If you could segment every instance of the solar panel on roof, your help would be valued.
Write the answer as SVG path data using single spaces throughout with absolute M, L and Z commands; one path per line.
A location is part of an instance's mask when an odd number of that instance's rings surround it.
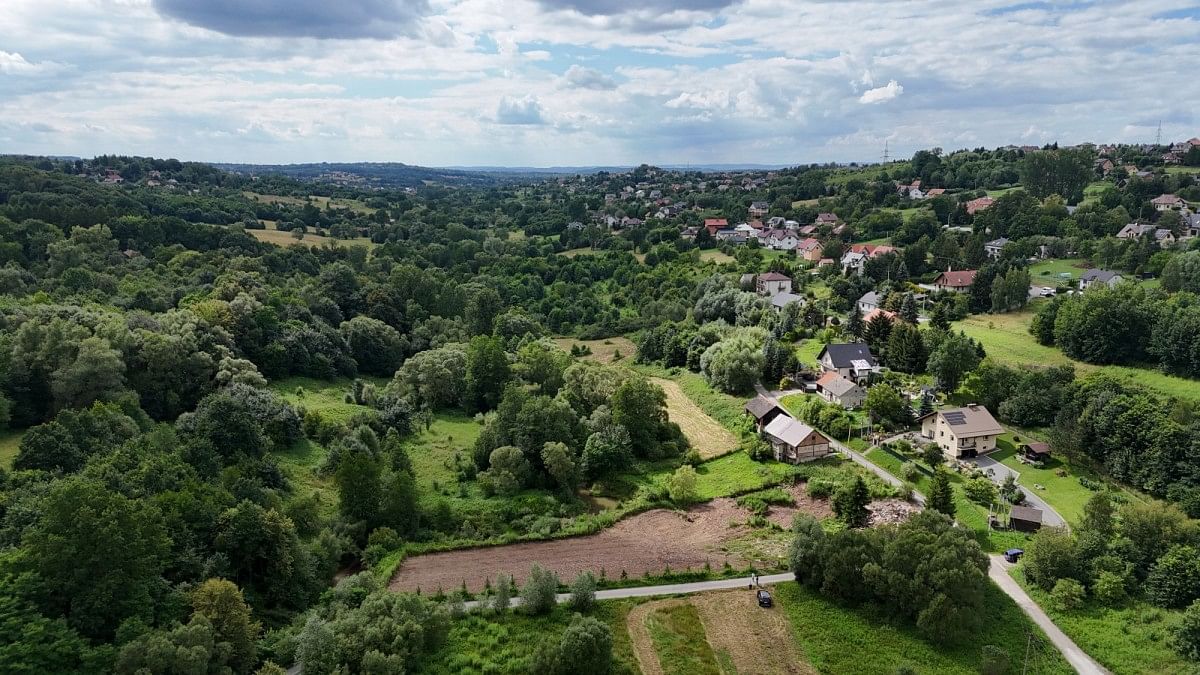
M 961 425 L 966 424 L 965 415 L 961 412 L 948 412 L 943 414 L 944 417 L 949 425 Z
M 871 366 L 868 360 L 862 359 L 853 359 L 851 362 L 854 368 L 860 370 L 869 370 Z

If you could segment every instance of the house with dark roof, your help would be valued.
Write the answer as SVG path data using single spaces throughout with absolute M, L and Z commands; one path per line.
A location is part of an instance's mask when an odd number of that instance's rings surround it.
M 865 314 L 879 307 L 885 298 L 879 293 L 875 291 L 869 291 L 857 300 L 857 305 L 860 312 Z
M 807 302 L 804 296 L 788 292 L 784 292 L 775 295 L 770 298 L 770 305 L 775 312 L 780 312 L 789 305 L 798 303 L 802 306 Z
M 976 270 L 967 270 L 951 271 L 949 270 L 942 273 L 934 280 L 933 285 L 937 290 L 956 292 L 965 292 L 969 289 L 973 282 L 977 272 Z
M 770 206 L 768 202 L 764 201 L 753 201 L 748 210 L 748 212 L 750 217 L 764 217 L 768 215 Z
M 1116 286 L 1124 279 L 1121 275 L 1115 271 L 1096 269 L 1089 269 L 1081 275 L 1079 282 L 1079 290 L 1083 291 L 1095 285 L 1106 285 L 1111 288 Z
M 1011 241 L 1004 237 L 1000 237 L 1000 238 L 990 241 L 984 244 L 985 252 L 989 258 L 995 259 L 999 259 L 1004 247 Z
M 823 371 L 828 372 L 834 372 L 861 385 L 865 385 L 873 373 L 878 372 L 878 362 L 871 352 L 868 345 L 861 343 L 826 344 L 821 350 L 817 357 Z
M 776 460 L 796 464 L 815 460 L 830 455 L 833 451 L 830 439 L 806 424 L 785 415 L 778 416 L 763 429 L 763 435 L 771 447 Z
M 1012 506 L 1008 517 L 1010 529 L 1025 532 L 1033 532 L 1041 529 L 1043 512 L 1039 509 L 1026 506 L 1016 505 Z
M 754 419 L 756 430 L 760 432 L 777 417 L 790 415 L 773 400 L 759 394 L 744 405 L 745 414 L 750 416 Z
M 919 418 L 922 437 L 936 444 L 946 456 L 952 459 L 972 457 L 995 450 L 997 437 L 1005 431 L 984 406 L 972 404 L 963 407 L 946 409 L 929 413 Z

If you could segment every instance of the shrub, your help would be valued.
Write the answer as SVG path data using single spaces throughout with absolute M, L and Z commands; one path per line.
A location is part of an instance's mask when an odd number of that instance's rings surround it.
M 995 484 L 989 479 L 985 477 L 978 477 L 968 480 L 964 485 L 964 492 L 968 498 L 972 501 L 985 506 L 996 502 L 999 492 Z
M 922 472 L 915 462 L 907 461 L 902 464 L 900 470 L 901 476 L 904 481 L 915 483 L 920 477 Z
M 1179 654 L 1188 659 L 1195 661 L 1200 660 L 1200 600 L 1192 603 L 1183 614 L 1181 621 L 1172 630 L 1170 640 L 1171 645 Z
M 812 478 L 807 481 L 806 490 L 809 496 L 815 499 L 824 499 L 830 497 L 836 485 L 827 479 L 817 478 Z
M 697 477 L 695 469 L 689 465 L 685 465 L 678 468 L 667 480 L 667 490 L 672 501 L 681 504 L 688 504 L 694 502 L 698 497 L 696 485 Z
M 586 617 L 576 614 L 556 645 L 548 642 L 536 653 L 531 670 L 536 675 L 567 675 L 577 673 L 596 673 L 602 675 L 611 669 L 613 640 L 611 630 L 607 625 L 592 617 Z
M 1007 652 L 1003 649 L 995 645 L 984 645 L 981 650 L 981 656 L 980 669 L 981 675 L 1004 675 L 1008 672 L 1009 666 L 1009 657 Z
M 535 563 L 531 568 L 530 573 L 521 592 L 522 606 L 526 612 L 536 615 L 549 613 L 556 606 L 556 596 L 559 580 L 553 572 L 545 570 Z
M 1061 611 L 1071 611 L 1078 608 L 1083 604 L 1085 593 L 1083 586 L 1076 579 L 1062 578 L 1056 582 L 1051 593 L 1051 600 L 1055 608 Z
M 1046 590 L 1053 588 L 1058 580 L 1064 578 L 1077 578 L 1081 572 L 1076 545 L 1071 536 L 1061 528 L 1044 527 L 1033 537 L 1024 560 L 1024 571 L 1028 580 Z
M 591 609 L 595 602 L 595 598 L 597 583 L 594 575 L 590 572 L 581 572 L 576 577 L 571 587 L 571 605 L 574 610 L 581 612 L 585 612 Z
M 1177 545 L 1168 550 L 1152 567 L 1146 581 L 1145 588 L 1147 596 L 1153 603 L 1161 607 L 1178 608 L 1187 606 L 1200 597 L 1200 551 L 1190 546 Z
M 1096 578 L 1093 585 L 1093 594 L 1096 599 L 1108 606 L 1118 606 L 1123 604 L 1128 596 L 1124 578 L 1112 571 L 1103 571 Z

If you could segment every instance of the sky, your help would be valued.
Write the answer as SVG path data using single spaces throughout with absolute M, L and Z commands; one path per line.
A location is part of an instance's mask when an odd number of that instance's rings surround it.
M 131 154 L 217 162 L 393 161 L 424 165 L 555 166 L 879 161 L 886 145 L 893 157 L 907 157 L 917 149 L 1084 142 L 1153 142 L 1160 122 L 1164 141 L 1200 136 L 1200 0 L 1021 2 L 980 0 L 4 0 L 0 20 L 0 153 L 68 155 Z

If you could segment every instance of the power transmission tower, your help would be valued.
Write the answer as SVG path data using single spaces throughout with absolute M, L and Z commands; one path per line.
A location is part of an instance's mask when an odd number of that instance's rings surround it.
M 883 152 L 882 159 L 885 164 L 889 162 L 890 156 L 888 144 L 888 140 L 885 140 L 885 147 Z
M 1158 123 L 1156 137 L 1156 145 L 1161 145 L 1162 141 L 1162 130 L 1161 119 Z

